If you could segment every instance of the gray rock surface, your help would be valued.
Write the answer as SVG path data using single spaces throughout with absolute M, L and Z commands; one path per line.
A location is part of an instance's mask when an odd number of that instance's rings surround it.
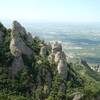
M 30 42 L 30 46 L 31 45 L 30 40 L 31 42 L 32 38 L 30 35 L 27 35 L 26 30 L 16 21 L 14 21 L 12 27 L 11 37 L 10 48 L 11 54 L 15 57 L 13 62 L 12 63 L 12 74 L 14 75 L 21 69 L 25 67 L 22 57 L 22 54 L 26 55 L 28 58 L 31 58 L 32 53 L 32 49 L 28 46 Z
M 52 45 L 52 53 L 55 53 L 55 55 L 58 51 L 62 51 L 62 45 L 60 43 L 56 42 L 55 41 Z
M 22 37 L 26 35 L 26 31 L 24 27 L 20 26 L 22 25 L 16 21 L 13 21 L 12 28 L 11 37 L 13 38 L 14 37 L 18 37 L 22 36 Z
M 49 62 L 52 63 L 53 63 L 55 58 L 55 54 L 53 53 L 51 53 L 48 57 Z
M 17 57 L 15 57 L 13 63 L 12 61 L 12 65 L 11 72 L 14 77 L 17 73 L 19 71 L 25 67 L 23 60 L 21 56 Z
M 18 22 L 14 21 L 13 24 L 11 35 L 11 39 L 10 48 L 11 52 L 14 56 L 19 56 L 20 53 L 21 54 L 26 54 L 24 55 L 31 56 L 32 55 L 32 51 L 27 45 L 27 44 L 26 45 L 24 40 L 26 36 L 27 37 L 26 31 L 25 30 Z M 27 40 L 25 41 L 27 42 Z M 17 55 L 17 54 L 18 54 L 18 55 Z
M 59 74 L 60 74 L 62 78 L 66 79 L 67 77 L 68 71 L 67 73 L 68 69 L 67 65 L 65 61 L 66 60 L 60 60 L 57 67 L 58 73 Z
M 64 52 L 62 51 L 58 52 L 55 54 L 55 61 L 56 63 L 60 61 L 58 60 L 66 60 L 66 56 Z

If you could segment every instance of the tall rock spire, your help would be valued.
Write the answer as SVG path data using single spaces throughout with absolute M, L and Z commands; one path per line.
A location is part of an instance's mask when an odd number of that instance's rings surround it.
M 25 67 L 22 56 L 23 54 L 27 56 L 29 58 L 30 58 L 32 54 L 32 50 L 27 44 L 27 43 L 31 43 L 26 39 L 28 39 L 28 35 L 24 27 L 21 26 L 17 21 L 13 21 L 12 28 L 11 37 L 10 48 L 11 54 L 15 57 L 12 63 L 12 67 L 11 70 L 13 75 L 14 75 L 20 70 Z

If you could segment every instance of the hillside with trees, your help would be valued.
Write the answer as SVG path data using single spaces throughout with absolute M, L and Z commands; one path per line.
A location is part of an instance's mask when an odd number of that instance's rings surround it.
M 87 66 L 80 63 L 78 63 L 68 62 L 67 59 L 66 55 L 62 48 L 63 48 L 61 44 L 57 42 L 51 43 L 45 43 L 45 41 L 40 39 L 36 35 L 33 39 L 31 33 L 27 32 L 24 27 L 20 25 L 17 21 L 13 21 L 12 28 L 10 29 L 5 28 L 1 22 L 0 24 L 0 100 L 100 100 L 100 74 L 92 70 Z

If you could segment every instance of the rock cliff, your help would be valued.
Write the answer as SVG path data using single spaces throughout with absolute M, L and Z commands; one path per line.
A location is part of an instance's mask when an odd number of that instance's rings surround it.
M 30 59 L 32 54 L 32 49 L 28 46 L 30 42 L 30 46 L 32 41 L 32 37 L 29 32 L 28 35 L 24 27 L 21 26 L 17 21 L 13 21 L 11 35 L 10 50 L 12 55 L 15 57 L 12 63 L 12 74 L 15 74 L 24 67 L 25 67 L 24 63 L 23 62 L 22 56 L 23 54 L 29 57 Z

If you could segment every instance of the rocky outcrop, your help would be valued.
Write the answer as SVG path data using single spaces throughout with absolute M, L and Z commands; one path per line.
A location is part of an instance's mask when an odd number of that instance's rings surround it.
M 28 56 L 29 58 L 32 54 L 32 50 L 26 45 L 22 39 L 23 38 L 17 37 L 19 38 L 13 38 L 11 39 L 10 48 L 11 52 L 14 56 L 18 56 L 22 54 L 24 54 Z
M 24 62 L 23 64 L 22 54 L 26 55 L 28 58 L 31 58 L 32 53 L 32 49 L 28 46 L 30 42 L 30 46 L 31 44 L 32 38 L 30 34 L 27 34 L 26 30 L 16 21 L 13 22 L 13 23 L 11 35 L 10 50 L 12 55 L 15 57 L 13 62 L 12 63 L 12 73 L 13 75 L 17 73 L 18 71 L 24 67 L 25 67 Z
M 58 60 L 66 60 L 66 56 L 64 52 L 62 51 L 58 52 L 55 54 L 55 61 L 56 63 L 60 61 Z
M 43 57 L 45 57 L 47 53 L 47 47 L 46 46 L 42 46 L 40 50 L 40 55 Z
M 57 67 L 58 73 L 59 74 L 60 74 L 62 78 L 66 79 L 67 77 L 68 71 L 68 67 L 65 61 L 64 60 L 60 60 Z
M 12 61 L 12 65 L 11 70 L 10 70 L 13 76 L 11 77 L 14 77 L 17 73 L 19 71 L 25 67 L 23 60 L 21 56 L 17 56 L 19 57 L 15 57 L 13 63 Z
M 60 43 L 56 42 L 55 41 L 52 45 L 52 53 L 56 54 L 57 52 L 62 51 L 62 47 Z
M 24 54 L 28 56 L 31 56 L 32 55 L 32 51 L 27 45 L 24 41 L 25 40 L 27 43 L 27 39 L 26 41 L 25 38 L 29 35 L 27 35 L 25 30 L 18 22 L 14 21 L 13 24 L 11 35 L 11 39 L 10 48 L 11 52 L 14 56 L 18 56 L 22 54 Z
M 12 28 L 11 37 L 13 38 L 14 37 L 18 37 L 22 36 L 22 37 L 26 36 L 26 32 L 25 28 L 20 25 L 21 24 L 16 21 L 13 21 Z
M 64 52 L 62 51 L 62 47 L 60 43 L 56 42 L 54 42 L 51 46 L 51 53 L 48 57 L 48 59 L 50 63 L 54 63 L 58 64 L 57 68 L 58 74 L 60 74 L 62 78 L 66 79 L 67 78 L 67 74 L 68 68 L 66 62 L 66 56 Z
M 48 57 L 49 62 L 52 63 L 53 63 L 55 58 L 55 54 L 53 53 L 51 53 Z
M 3 39 L 4 33 L 1 31 L 0 32 L 0 43 Z

